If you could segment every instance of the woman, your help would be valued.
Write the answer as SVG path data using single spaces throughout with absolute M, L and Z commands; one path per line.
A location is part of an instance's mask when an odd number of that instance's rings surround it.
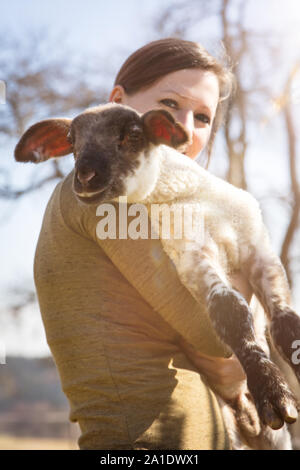
M 174 267 L 163 251 L 159 240 L 99 240 L 96 236 L 97 217 L 95 208 L 80 206 L 72 191 L 72 173 L 57 186 L 47 207 L 35 257 L 35 279 L 41 311 L 49 344 L 59 371 L 63 388 L 71 407 L 71 420 L 79 423 L 82 432 L 79 442 L 80 449 L 228 449 L 228 440 L 216 398 L 201 377 L 200 372 L 216 383 L 230 384 L 245 377 L 236 358 L 225 359 L 223 349 L 216 339 L 200 307 L 180 283 Z M 184 153 L 194 159 L 206 146 L 210 152 L 214 137 L 221 122 L 223 108 L 232 86 L 231 73 L 225 69 L 198 44 L 178 39 L 164 39 L 149 44 L 137 51 L 125 62 L 117 77 L 109 100 L 128 105 L 141 112 L 156 108 L 167 109 L 183 124 L 191 138 L 191 143 Z M 237 273 L 232 282 L 249 300 L 250 292 L 246 281 Z M 195 327 L 192 335 L 187 334 L 187 317 L 193 319 Z

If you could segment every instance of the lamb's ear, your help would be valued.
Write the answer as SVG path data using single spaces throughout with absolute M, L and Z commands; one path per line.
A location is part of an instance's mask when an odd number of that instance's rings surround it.
M 57 157 L 66 155 L 72 152 L 72 146 L 67 137 L 69 132 L 72 120 L 63 118 L 55 118 L 38 122 L 29 128 L 23 135 L 16 146 L 14 155 L 16 160 L 22 162 L 31 162 L 38 163 L 47 160 L 52 157 Z
M 183 145 L 188 143 L 189 139 L 188 135 L 184 128 L 180 123 L 176 122 L 172 115 L 168 112 L 164 110 L 152 110 L 147 112 L 141 117 L 146 134 L 149 140 L 156 145 L 163 144 L 170 146 L 177 149 Z

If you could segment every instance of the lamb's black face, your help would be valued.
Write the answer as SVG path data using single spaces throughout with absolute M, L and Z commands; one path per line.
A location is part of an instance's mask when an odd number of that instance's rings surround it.
M 124 194 L 125 188 L 124 182 L 128 176 L 133 175 L 140 164 L 139 160 L 141 155 L 147 147 L 148 143 L 140 116 L 135 111 L 119 106 L 113 106 L 107 108 L 103 107 L 103 111 L 97 113 L 92 111 L 81 114 L 73 120 L 68 137 L 72 144 L 75 158 L 75 171 L 73 185 L 75 193 L 78 199 L 88 204 L 94 204 L 103 201 L 108 201 Z
M 15 159 L 20 162 L 30 162 L 39 163 L 54 157 L 60 157 L 67 155 L 73 151 L 75 158 L 75 168 L 73 188 L 77 198 L 88 204 L 115 199 L 119 196 L 134 192 L 143 187 L 142 177 L 148 178 L 150 157 L 151 152 L 147 151 L 151 144 L 155 146 L 162 144 L 178 149 L 189 144 L 187 133 L 180 123 L 176 122 L 171 114 L 164 110 L 150 110 L 141 116 L 131 108 L 121 105 L 109 103 L 88 110 L 76 117 L 73 121 L 68 118 L 52 118 L 41 121 L 30 127 L 22 136 L 15 149 Z M 154 159 L 153 164 L 158 160 Z

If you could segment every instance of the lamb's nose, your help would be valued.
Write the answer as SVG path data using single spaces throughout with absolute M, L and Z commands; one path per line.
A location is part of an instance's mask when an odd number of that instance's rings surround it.
M 93 170 L 87 167 L 83 167 L 83 168 L 77 170 L 77 177 L 81 184 L 83 185 L 87 185 L 89 182 L 96 174 L 95 170 Z

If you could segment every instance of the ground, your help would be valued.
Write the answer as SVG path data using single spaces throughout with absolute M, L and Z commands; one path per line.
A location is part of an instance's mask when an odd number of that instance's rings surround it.
M 78 450 L 78 446 L 76 440 L 71 438 L 69 439 L 37 438 L 38 437 L 19 437 L 1 434 L 0 435 L 0 450 Z

